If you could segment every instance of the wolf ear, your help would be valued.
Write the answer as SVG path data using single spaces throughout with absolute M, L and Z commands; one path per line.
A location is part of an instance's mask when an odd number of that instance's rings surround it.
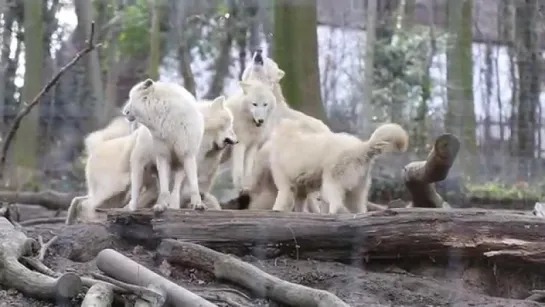
M 149 78 L 145 80 L 142 85 L 142 89 L 147 89 L 153 85 L 154 83 L 155 82 L 151 79 Z
M 242 89 L 242 90 L 244 94 L 248 94 L 248 91 L 249 93 L 251 87 L 251 83 L 247 81 L 240 81 L 239 84 Z
M 212 105 L 213 108 L 218 109 L 223 109 L 224 107 L 224 103 L 226 99 L 225 96 L 221 95 L 223 96 L 219 96 L 213 100 Z
M 279 69 L 277 69 L 277 78 L 276 82 L 278 82 L 285 76 L 285 72 L 283 70 Z

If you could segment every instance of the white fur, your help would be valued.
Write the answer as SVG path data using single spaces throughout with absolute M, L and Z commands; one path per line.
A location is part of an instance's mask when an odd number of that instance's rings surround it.
M 310 132 L 330 132 L 329 127 L 320 120 L 295 110 L 291 109 L 285 101 L 279 82 L 285 74 L 271 58 L 263 57 L 263 65 L 253 62 L 248 65 L 243 74 L 242 80 L 259 80 L 266 83 L 271 87 L 279 104 L 276 110 L 276 120 L 279 121 L 285 118 L 297 120 L 301 129 Z M 278 190 L 274 182 L 270 168 L 269 156 L 271 145 L 269 139 L 258 151 L 252 172 L 250 177 L 248 191 L 250 198 L 249 209 L 272 209 Z M 296 203 L 296 210 L 316 212 L 315 202 L 308 200 L 303 203 Z M 312 203 L 312 209 L 306 206 Z M 299 207 L 304 205 L 304 209 Z M 254 54 L 254 61 L 256 54 Z
M 89 154 L 94 148 L 98 146 L 105 141 L 123 136 L 130 135 L 131 131 L 130 123 L 122 116 L 118 116 L 111 120 L 111 121 L 107 126 L 102 129 L 97 130 L 87 135 L 84 141 L 85 151 Z
M 272 210 L 291 211 L 293 207 L 294 201 L 302 201 L 308 193 L 320 189 L 324 202 L 328 204 L 328 213 L 338 213 L 345 204 L 348 210 L 355 213 L 367 211 L 367 196 L 371 180 L 370 172 L 376 156 L 386 152 L 399 151 L 406 151 L 408 144 L 408 136 L 405 130 L 397 124 L 387 124 L 380 126 L 366 142 L 346 133 L 308 133 L 301 129 L 300 122 L 284 118 L 271 136 L 270 160 L 272 176 L 279 191 Z
M 234 130 L 237 136 L 239 142 L 231 148 L 232 168 L 232 178 L 235 189 L 239 191 L 243 190 L 244 186 L 248 185 L 248 178 L 254 163 L 255 157 L 259 148 L 268 138 L 275 123 L 273 115 L 276 107 L 276 100 L 270 88 L 265 84 L 257 80 L 249 81 L 239 82 L 243 92 L 229 98 L 226 102 L 226 106 L 231 110 L 234 117 Z
M 123 114 L 131 121 L 135 120 L 148 128 L 153 138 L 155 154 L 155 163 L 157 167 L 160 189 L 158 205 L 162 207 L 167 207 L 170 196 L 169 188 L 171 168 L 174 168 L 174 177 L 186 176 L 190 187 L 191 201 L 191 206 L 196 209 L 204 209 L 199 192 L 197 169 L 197 156 L 204 132 L 204 119 L 198 109 L 195 97 L 183 87 L 174 83 L 168 83 L 147 79 L 133 86 L 129 93 L 129 100 L 123 109 Z M 136 203 L 131 200 L 129 209 L 135 209 Z M 131 197 L 137 195 L 136 189 L 131 189 L 133 193 Z M 175 208 L 179 208 L 179 204 L 169 204 Z M 131 180 L 132 184 L 136 183 Z

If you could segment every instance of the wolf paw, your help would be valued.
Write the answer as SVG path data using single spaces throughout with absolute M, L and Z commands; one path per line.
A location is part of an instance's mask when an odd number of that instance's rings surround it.
M 163 203 L 158 203 L 153 206 L 153 211 L 156 213 L 161 213 L 165 211 L 166 211 L 167 207 L 167 205 Z

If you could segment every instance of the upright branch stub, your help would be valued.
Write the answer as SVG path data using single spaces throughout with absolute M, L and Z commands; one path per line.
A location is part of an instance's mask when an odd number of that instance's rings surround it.
M 459 141 L 453 134 L 443 134 L 437 138 L 433 147 L 425 161 L 419 161 L 411 162 L 403 168 L 403 173 L 405 184 L 413 199 L 413 206 L 416 207 L 440 208 L 445 206 L 445 202 L 435 190 L 434 183 L 440 181 L 444 180 L 447 176 L 455 160 L 460 147 Z
M 86 41 L 85 47 L 77 53 L 71 61 L 70 61 L 58 71 L 34 98 L 29 104 L 19 104 L 21 105 L 25 105 L 18 113 L 14 119 L 9 129 L 4 142 L 2 145 L 2 149 L 0 155 L 0 180 L 3 179 L 5 174 L 4 170 L 6 161 L 10 146 L 23 118 L 30 113 L 30 112 L 41 100 L 45 94 L 49 92 L 52 87 L 57 83 L 62 75 L 82 58 L 96 48 L 101 46 L 101 43 L 94 45 L 95 25 L 94 21 L 92 21 L 89 37 Z

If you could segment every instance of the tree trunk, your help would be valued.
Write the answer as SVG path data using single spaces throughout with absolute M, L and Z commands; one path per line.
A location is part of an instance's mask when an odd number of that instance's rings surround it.
M 9 60 L 9 55 L 11 51 L 11 46 L 12 28 L 14 20 L 14 15 L 10 7 L 6 5 L 6 0 L 0 0 L 0 7 L 2 10 L 3 27 L 2 28 L 2 37 L 0 55 L 0 124 L 0 129 L 3 129 L 5 119 L 4 116 L 7 104 L 6 103 L 6 84 L 7 80 L 6 76 Z
M 185 33 L 188 10 L 188 5 L 187 1 L 172 1 L 173 9 L 173 15 L 171 18 L 174 23 L 174 29 L 178 42 L 177 48 L 179 73 L 183 80 L 184 87 L 195 96 L 197 95 L 195 78 L 191 67 L 192 59 L 190 51 L 191 46 Z
M 241 255 L 250 252 L 261 258 L 272 258 L 285 254 L 298 259 L 310 258 L 318 260 L 355 262 L 370 258 L 387 259 L 430 257 L 447 259 L 454 252 L 470 259 L 486 258 L 509 259 L 518 263 L 544 263 L 545 244 L 541 240 L 545 225 L 545 220 L 525 213 L 503 210 L 451 209 L 391 209 L 363 214 L 348 214 L 324 215 L 305 213 L 264 211 L 258 210 L 229 210 L 198 212 L 191 210 L 170 210 L 156 218 L 150 209 L 131 213 L 121 210 L 109 211 L 108 218 L 110 231 L 126 239 L 154 247 L 163 239 L 176 239 L 199 244 L 213 249 Z
M 105 101 L 104 96 L 104 86 L 103 84 L 99 53 L 98 49 L 94 49 L 88 56 L 87 60 L 87 77 L 91 86 L 93 98 L 93 116 L 92 127 L 96 128 L 100 126 L 105 122 L 104 115 L 105 114 L 103 106 Z M 88 37 L 91 29 L 91 23 L 96 15 L 92 1 L 84 0 L 77 0 L 74 2 L 76 14 L 78 19 L 78 25 L 84 33 L 84 37 Z M 96 25 L 99 30 L 101 25 Z
M 359 134 L 366 130 L 365 128 L 366 116 L 364 116 L 365 110 L 368 110 L 372 103 L 373 98 L 374 78 L 374 63 L 376 35 L 376 24 L 377 4 L 377 0 L 369 0 L 366 15 L 366 44 L 364 60 L 364 82 L 363 86 L 364 96 L 363 102 L 360 106 L 356 106 L 356 110 L 358 110 L 359 116 L 357 125 Z
M 516 125 L 517 125 L 518 153 L 519 160 L 518 179 L 526 179 L 530 177 L 535 164 L 535 150 L 536 110 L 539 103 L 540 89 L 540 77 L 541 57 L 539 48 L 538 21 L 539 2 L 536 0 L 526 0 L 517 3 L 516 20 L 516 41 L 515 45 L 517 57 L 517 63 L 519 80 L 518 84 L 519 86 L 518 97 L 519 101 Z
M 40 91 L 43 85 L 43 56 L 44 52 L 43 35 L 44 31 L 43 24 L 43 12 L 44 0 L 31 1 L 24 2 L 24 13 L 26 17 L 24 23 L 25 64 L 24 85 L 22 96 L 20 100 L 21 104 L 29 103 Z M 27 172 L 34 172 L 38 165 L 38 137 L 40 113 L 40 108 L 38 107 L 32 110 L 22 121 L 14 141 L 14 160 L 17 166 L 16 174 L 21 170 Z M 24 184 L 24 182 L 20 182 L 17 184 Z
M 160 30 L 161 12 L 162 0 L 150 0 L 151 18 L 150 43 L 150 61 L 148 73 L 149 77 L 154 80 L 158 80 L 159 76 L 159 70 L 161 58 L 161 52 L 160 47 L 161 43 L 160 34 L 161 36 Z
M 283 1 L 277 1 L 274 8 L 274 56 L 279 66 L 287 73 L 281 81 L 282 89 L 288 103 L 293 107 L 309 115 L 325 121 L 327 118 L 324 106 L 321 99 L 319 67 L 318 66 L 317 19 L 316 0 L 303 0 L 297 2 Z
M 463 156 L 467 157 L 468 161 L 465 162 L 463 166 L 468 175 L 473 172 L 473 162 L 471 157 L 476 154 L 476 121 L 474 108 L 473 91 L 473 73 L 472 50 L 472 0 L 461 0 L 459 1 L 447 1 L 447 28 L 449 35 L 447 54 L 447 90 L 448 104 L 447 113 L 445 119 L 445 127 L 447 132 L 458 136 L 461 140 Z

